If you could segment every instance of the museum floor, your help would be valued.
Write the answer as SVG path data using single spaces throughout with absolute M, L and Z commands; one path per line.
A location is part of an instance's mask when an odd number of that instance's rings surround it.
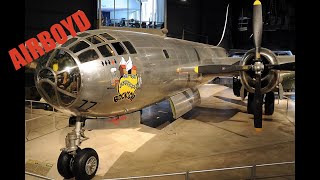
M 171 123 L 166 123 L 157 128 L 152 128 L 141 124 L 134 128 L 120 128 L 86 131 L 85 133 L 90 139 L 82 143 L 81 148 L 90 147 L 96 150 L 100 158 L 99 167 L 95 179 L 114 178 L 180 172 L 208 169 L 290 161 L 295 161 L 295 101 L 285 99 L 275 102 L 275 113 L 271 116 L 263 116 L 263 131 L 259 133 L 254 130 L 253 123 L 253 115 L 246 114 L 246 99 L 243 103 L 240 98 L 233 95 L 232 89 L 220 85 L 206 84 L 199 89 L 202 98 L 200 106 L 195 108 L 186 115 Z M 63 179 L 57 171 L 56 165 L 57 159 L 60 153 L 59 149 L 64 147 L 66 133 L 71 131 L 73 127 L 68 127 L 68 117 L 61 113 L 35 109 L 30 114 L 30 109 L 26 107 L 27 132 L 25 160 L 26 164 L 26 170 L 58 180 Z M 250 177 L 250 168 L 240 170 L 233 170 L 194 174 L 189 175 L 190 179 L 245 179 Z M 294 165 L 273 166 L 257 168 L 257 177 L 294 173 Z M 184 176 L 170 176 L 172 177 L 152 178 L 153 179 L 184 179 Z M 26 174 L 26 180 L 37 179 Z M 295 176 L 287 176 L 286 179 L 295 179 Z M 159 119 L 164 118 L 157 115 Z M 159 112 L 165 114 L 165 111 Z

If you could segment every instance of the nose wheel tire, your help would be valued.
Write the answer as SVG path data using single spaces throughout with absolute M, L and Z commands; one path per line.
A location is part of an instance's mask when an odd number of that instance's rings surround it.
M 58 157 L 57 167 L 59 174 L 65 178 L 65 179 L 69 179 L 74 177 L 72 170 L 73 156 L 66 152 L 67 151 L 62 151 L 60 154 L 59 159 Z
M 76 180 L 88 180 L 92 179 L 95 175 L 97 171 L 99 163 L 99 160 L 97 152 L 94 149 L 90 148 L 84 148 L 86 149 L 82 149 L 79 153 L 78 152 L 75 156 L 73 164 L 73 172 Z

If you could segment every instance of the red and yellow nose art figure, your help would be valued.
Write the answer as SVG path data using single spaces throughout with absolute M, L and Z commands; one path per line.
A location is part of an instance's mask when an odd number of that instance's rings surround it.
M 132 101 L 135 96 L 135 92 L 138 87 L 138 81 L 137 70 L 136 66 L 133 65 L 132 62 L 131 58 L 129 56 L 129 60 L 127 62 L 123 59 L 121 60 L 119 68 L 120 73 L 120 77 L 119 82 L 117 86 L 117 91 L 120 94 L 114 97 L 114 102 L 116 102 L 120 100 L 125 98 L 130 100 Z

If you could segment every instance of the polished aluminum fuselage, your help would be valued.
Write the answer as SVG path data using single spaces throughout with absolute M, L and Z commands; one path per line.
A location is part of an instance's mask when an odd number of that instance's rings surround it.
M 164 36 L 154 35 L 145 33 L 105 29 L 99 30 L 86 31 L 91 34 L 100 34 L 105 31 L 116 39 L 106 43 L 130 41 L 138 53 L 132 54 L 118 55 L 104 58 L 99 52 L 99 59 L 81 64 L 77 55 L 85 50 L 75 54 L 69 51 L 72 56 L 78 64 L 81 75 L 81 86 L 76 99 L 72 104 L 66 107 L 58 106 L 53 105 L 59 109 L 77 116 L 84 116 L 103 117 L 120 115 L 136 111 L 167 98 L 188 88 L 193 88 L 211 80 L 214 76 L 210 75 L 204 76 L 194 73 L 178 73 L 177 69 L 181 67 L 193 67 L 202 64 L 232 64 L 235 62 L 221 62 L 216 60 L 227 56 L 226 50 L 220 47 L 171 38 Z M 132 100 L 124 99 L 115 102 L 114 97 L 120 94 L 111 82 L 112 78 L 111 68 L 119 69 L 119 63 L 123 57 L 127 61 L 130 57 L 133 65 L 136 66 L 137 74 L 139 78 L 139 87 L 134 91 L 135 96 Z M 92 45 L 86 49 L 95 49 L 98 53 L 97 45 Z M 103 64 L 109 60 L 117 63 L 112 64 Z M 64 48 L 59 46 L 56 48 L 68 49 L 72 44 Z M 167 51 L 169 58 L 167 58 L 163 50 Z M 77 42 L 83 39 L 79 38 Z

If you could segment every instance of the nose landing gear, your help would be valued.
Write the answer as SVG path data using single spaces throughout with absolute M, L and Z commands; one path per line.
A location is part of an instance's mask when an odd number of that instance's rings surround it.
M 88 139 L 84 134 L 84 129 L 82 129 L 84 121 L 83 117 L 76 117 L 75 129 L 66 136 L 66 148 L 62 148 L 62 153 L 61 151 L 57 164 L 58 173 L 66 179 L 69 179 L 75 177 L 76 180 L 88 180 L 92 179 L 95 175 L 97 171 L 99 163 L 99 158 L 97 153 L 93 148 L 88 148 L 80 149 L 79 147 L 82 142 Z

